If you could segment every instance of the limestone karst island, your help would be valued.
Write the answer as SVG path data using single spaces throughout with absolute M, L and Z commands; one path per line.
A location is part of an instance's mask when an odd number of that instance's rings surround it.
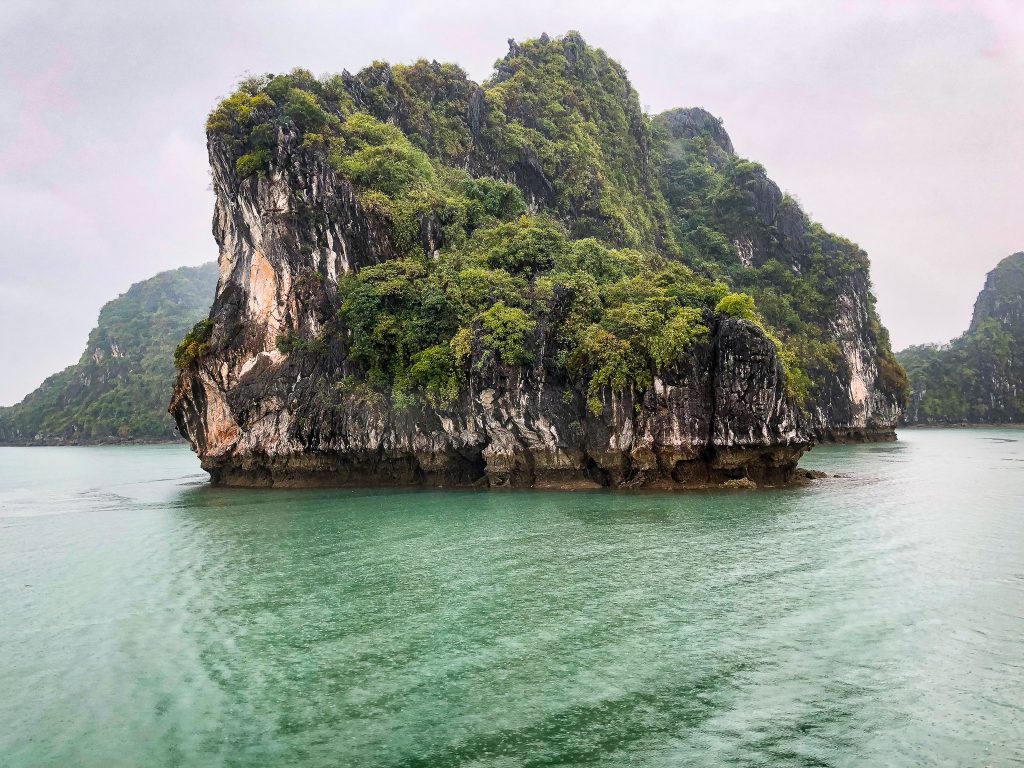
M 303 71 L 248 79 L 208 117 L 207 135 L 216 201 L 214 233 L 220 248 L 220 278 L 213 307 L 182 344 L 171 412 L 215 482 L 236 485 L 473 485 L 543 487 L 687 487 L 741 480 L 770 484 L 791 480 L 801 454 L 816 440 L 892 440 L 906 383 L 871 299 L 867 256 L 858 246 L 818 226 L 768 178 L 762 166 L 738 156 L 721 122 L 697 107 L 647 117 L 622 67 L 576 33 L 515 43 L 482 86 L 455 65 L 423 61 L 407 66 L 380 64 L 320 80 Z
M 0 5 L 0 213 L 4 234 L 0 321 L 5 329 L 0 404 L 0 768 L 551 768 L 1024 766 L 1024 328 L 1024 16 L 1011 2 L 687 2 L 474 4 L 434 1 L 137 4 L 87 3 Z

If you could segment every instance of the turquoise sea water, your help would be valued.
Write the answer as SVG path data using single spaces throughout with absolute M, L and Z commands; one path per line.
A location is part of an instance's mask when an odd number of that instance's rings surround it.
M 793 491 L 666 493 L 254 491 L 209 488 L 192 454 L 184 447 L 0 449 L 0 766 L 748 766 L 1024 766 L 1024 431 L 905 431 L 897 444 L 816 448 L 803 464 L 849 475 Z

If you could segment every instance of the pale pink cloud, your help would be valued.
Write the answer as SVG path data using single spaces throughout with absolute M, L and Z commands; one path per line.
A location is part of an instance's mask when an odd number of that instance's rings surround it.
M 879 11 L 890 18 L 902 18 L 911 15 L 940 13 L 954 15 L 974 16 L 984 20 L 990 29 L 990 39 L 988 44 L 981 52 L 984 56 L 994 59 L 1002 59 L 1011 55 L 1020 55 L 1024 47 L 1024 2 L 1020 0 L 882 0 L 877 6 L 871 7 L 871 11 Z M 867 9 L 869 5 L 859 0 L 844 0 L 842 7 L 848 12 Z
M 32 170 L 51 161 L 65 143 L 54 124 L 73 115 L 78 107 L 76 99 L 64 88 L 64 81 L 73 68 L 74 58 L 66 47 L 58 46 L 46 67 L 27 74 L 18 73 L 12 76 L 8 85 L 11 92 L 16 93 L 19 100 L 17 122 L 12 136 L 5 139 L 4 147 L 0 152 L 0 174 Z

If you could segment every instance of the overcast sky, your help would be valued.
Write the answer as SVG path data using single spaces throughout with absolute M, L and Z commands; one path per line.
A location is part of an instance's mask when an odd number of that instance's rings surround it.
M 948 340 L 963 331 L 986 272 L 1009 253 L 1024 249 L 1024 2 L 1020 0 L 816 0 L 661 2 L 518 0 L 514 2 L 274 2 L 5 0 L 0 9 L 0 323 L 4 333 L 0 404 L 16 402 L 48 375 L 77 360 L 101 305 L 134 283 L 161 270 L 216 259 L 203 128 L 206 113 L 243 73 L 280 72 L 300 65 L 319 73 L 357 70 L 375 59 L 409 63 L 419 57 L 456 62 L 481 81 L 507 49 L 506 41 L 577 30 L 624 65 L 649 112 L 696 104 L 723 118 L 738 152 L 765 165 L 770 175 L 826 227 L 856 241 L 869 252 L 880 311 L 898 349 L 912 343 Z

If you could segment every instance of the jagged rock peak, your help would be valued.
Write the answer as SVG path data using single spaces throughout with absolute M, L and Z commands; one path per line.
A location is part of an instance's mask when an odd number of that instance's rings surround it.
M 698 107 L 669 109 L 660 115 L 673 138 L 691 139 L 701 135 L 707 135 L 720 147 L 731 155 L 736 153 L 730 138 L 723 125 L 723 121 L 705 110 Z
M 976 300 L 970 330 L 977 330 L 984 321 L 992 319 L 1004 324 L 1024 328 L 1024 250 L 1004 258 L 996 267 L 987 274 L 985 285 Z

